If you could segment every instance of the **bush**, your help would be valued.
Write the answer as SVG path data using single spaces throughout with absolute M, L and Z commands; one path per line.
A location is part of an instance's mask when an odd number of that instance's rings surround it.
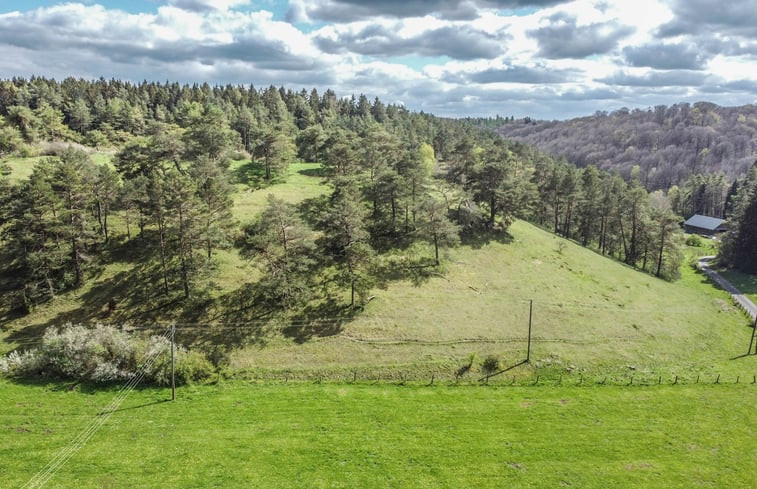
M 686 238 L 685 243 L 687 246 L 696 247 L 702 247 L 702 239 L 697 235 L 691 234 L 693 235 L 690 235 Z
M 496 372 L 500 369 L 500 360 L 498 356 L 494 355 L 489 355 L 483 360 L 482 365 L 482 370 L 486 375 L 490 375 Z
M 175 372 L 174 370 L 175 383 L 178 385 L 186 384 L 207 379 L 213 372 L 213 367 L 209 361 L 201 353 L 194 351 L 188 351 L 182 348 L 175 349 Z M 165 386 L 170 384 L 171 376 L 170 365 L 170 354 L 160 356 L 151 369 L 151 380 L 156 384 Z
M 67 324 L 60 329 L 50 327 L 45 333 L 39 348 L 20 353 L 15 351 L 0 359 L 0 373 L 18 377 L 30 377 L 37 376 L 91 381 L 96 383 L 119 382 L 131 379 L 134 375 L 142 373 L 146 381 L 166 386 L 170 381 L 170 343 L 165 337 L 153 336 L 146 340 L 134 336 L 112 327 L 101 325 L 90 328 L 79 325 Z M 206 379 L 212 372 L 212 366 L 202 354 L 177 347 L 175 351 L 175 380 L 179 384 Z

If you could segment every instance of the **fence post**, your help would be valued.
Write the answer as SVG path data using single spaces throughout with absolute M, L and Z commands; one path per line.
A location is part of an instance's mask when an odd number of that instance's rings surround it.
M 171 397 L 172 401 L 175 401 L 175 355 L 174 351 L 175 339 L 175 324 L 173 324 L 171 328 Z
M 533 301 L 531 298 L 529 308 L 529 318 L 528 331 L 527 354 L 526 363 L 530 362 L 531 340 L 532 323 Z

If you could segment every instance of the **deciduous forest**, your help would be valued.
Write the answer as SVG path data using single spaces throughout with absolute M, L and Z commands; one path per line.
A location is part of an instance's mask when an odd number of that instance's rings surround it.
M 682 187 L 698 175 L 717 174 L 721 181 L 728 182 L 743 177 L 754 162 L 757 149 L 757 106 L 723 107 L 707 102 L 692 103 L 681 103 L 669 106 L 661 105 L 645 110 L 637 109 L 623 109 L 611 112 L 598 111 L 592 116 L 562 121 L 538 121 L 527 118 L 496 124 L 498 131 L 506 138 L 531 144 L 557 157 L 563 157 L 580 168 L 591 164 L 609 171 L 617 171 L 627 179 L 635 165 L 639 167 L 639 179 L 648 190 L 666 190 L 675 185 Z

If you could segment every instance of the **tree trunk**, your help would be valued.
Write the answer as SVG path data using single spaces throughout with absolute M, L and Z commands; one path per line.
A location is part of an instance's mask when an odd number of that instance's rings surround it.
M 572 207 L 573 203 L 572 199 L 568 201 L 567 206 L 566 213 L 564 221 L 563 230 L 563 236 L 569 237 L 570 233 L 570 227 L 572 216 Z
M 559 197 L 554 198 L 554 203 L 553 205 L 554 209 L 554 214 L 553 218 L 554 222 L 554 232 L 555 234 L 559 234 L 559 206 L 560 204 Z
M 82 279 L 82 275 L 81 264 L 80 259 L 81 259 L 77 241 L 75 237 L 71 237 L 72 249 L 72 258 L 74 263 L 75 273 L 75 285 L 77 286 L 81 284 Z
M 188 270 L 186 258 L 187 252 L 187 245 L 185 237 L 185 228 L 183 206 L 181 203 L 178 207 L 179 213 L 179 253 L 182 281 L 184 292 L 184 297 L 188 298 L 190 294 L 188 275 Z
M 490 211 L 489 224 L 490 228 L 493 228 L 494 226 L 496 211 L 496 202 L 495 197 L 492 196 L 490 199 Z
M 159 233 L 159 243 L 161 262 L 162 271 L 163 277 L 164 293 L 168 296 L 169 291 L 167 275 L 167 270 L 165 248 L 164 224 L 163 220 L 162 211 L 159 206 L 157 221 Z
M 661 236 L 660 243 L 658 260 L 656 272 L 655 276 L 660 277 L 661 269 L 663 261 L 663 256 L 664 246 L 666 234 L 666 226 L 663 226 L 661 230 Z
M 618 219 L 621 238 L 622 244 L 623 246 L 625 262 L 628 263 L 628 247 L 626 242 L 624 229 L 622 221 L 622 218 L 619 217 Z
M 433 238 L 435 253 L 435 263 L 438 267 L 439 263 L 439 254 L 438 237 L 437 233 L 434 233 Z
M 105 243 L 109 243 L 108 219 L 108 206 L 105 206 L 103 212 L 103 227 L 104 237 Z
M 107 241 L 107 234 L 106 234 L 104 225 L 103 220 L 102 204 L 100 200 L 98 199 L 96 203 L 96 215 L 100 229 L 101 235 L 102 233 L 105 238 L 106 243 Z

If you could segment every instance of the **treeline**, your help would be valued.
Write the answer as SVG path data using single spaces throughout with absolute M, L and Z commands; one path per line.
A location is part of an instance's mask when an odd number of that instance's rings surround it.
M 675 279 L 680 261 L 680 230 L 671 200 L 661 192 L 646 193 L 638 167 L 627 180 L 591 166 L 581 169 L 476 127 L 475 121 L 443 119 L 361 96 L 340 98 L 331 90 L 295 92 L 281 88 L 112 82 L 38 79 L 0 81 L 0 107 L 6 152 L 28 154 L 45 148 L 53 154 L 39 162 L 28 179 L 14 185 L 0 178 L 2 212 L 3 288 L 14 293 L 16 306 L 26 310 L 90 279 L 102 265 L 123 258 L 139 264 L 151 287 L 144 294 L 188 299 L 200 292 L 214 271 L 216 250 L 234 248 L 260 268 L 261 275 L 243 289 L 262 316 L 320 310 L 313 305 L 339 301 L 339 293 L 347 293 L 353 306 L 367 301 L 371 288 L 392 279 L 431 273 L 440 263 L 440 250 L 472 235 L 500 236 L 515 218 L 527 219 L 661 277 Z M 241 225 L 232 215 L 233 183 L 251 183 L 256 190 L 287 175 L 287 165 L 297 159 L 311 163 L 330 185 L 327 196 L 293 205 L 271 196 L 260 216 L 243 216 Z M 114 149 L 113 165 L 94 164 L 85 148 L 43 144 L 54 140 Z M 230 161 L 246 161 L 250 171 L 241 176 L 230 172 Z
M 675 185 L 681 187 L 695 174 L 722 174 L 728 182 L 744 176 L 757 155 L 757 106 L 721 107 L 711 103 L 699 102 L 694 104 L 682 103 L 669 106 L 660 105 L 646 110 L 621 109 L 610 113 L 598 112 L 592 116 L 562 121 L 536 121 L 528 118 L 502 125 L 497 131 L 507 138 L 531 144 L 552 155 L 566 158 L 569 162 L 581 167 L 592 165 L 608 171 L 617 171 L 627 180 L 633 167 L 638 165 L 641 184 L 650 191 L 661 189 L 665 191 Z
M 757 160 L 746 176 L 734 184 L 735 190 L 732 205 L 733 210 L 730 222 L 730 230 L 724 237 L 719 256 L 720 262 L 726 266 L 738 268 L 749 273 L 757 273 Z
M 429 200 L 429 181 L 435 166 L 433 143 L 444 153 L 448 134 L 474 131 L 461 125 L 364 97 L 338 98 L 332 90 L 295 92 L 272 86 L 258 91 L 253 87 L 133 83 L 114 81 L 53 80 L 37 79 L 2 81 L 3 117 L 4 151 L 25 155 L 41 151 L 53 153 L 36 166 L 30 178 L 14 186 L 2 179 L 4 263 L 3 288 L 15 292 L 15 305 L 27 310 L 69 288 L 78 287 L 113 255 L 109 223 L 115 218 L 125 233 L 117 239 L 141 251 L 134 259 L 147 266 L 163 294 L 191 297 L 201 279 L 212 273 L 214 249 L 235 246 L 265 270 L 254 292 L 266 304 L 302 305 L 320 272 L 335 270 L 335 282 L 350 287 L 353 305 L 372 283 L 378 252 L 425 239 L 435 244 L 433 263 L 438 262 L 438 248 L 451 239 L 445 211 Z M 333 182 L 333 196 L 307 212 L 275 199 L 255 222 L 242 228 L 231 216 L 232 175 L 228 169 L 231 160 L 249 160 L 252 172 L 263 176 L 254 186 L 264 186 L 286 174 L 288 164 L 296 159 L 323 164 L 323 173 Z M 84 149 L 49 142 L 80 143 L 116 150 L 112 166 L 94 164 Z

